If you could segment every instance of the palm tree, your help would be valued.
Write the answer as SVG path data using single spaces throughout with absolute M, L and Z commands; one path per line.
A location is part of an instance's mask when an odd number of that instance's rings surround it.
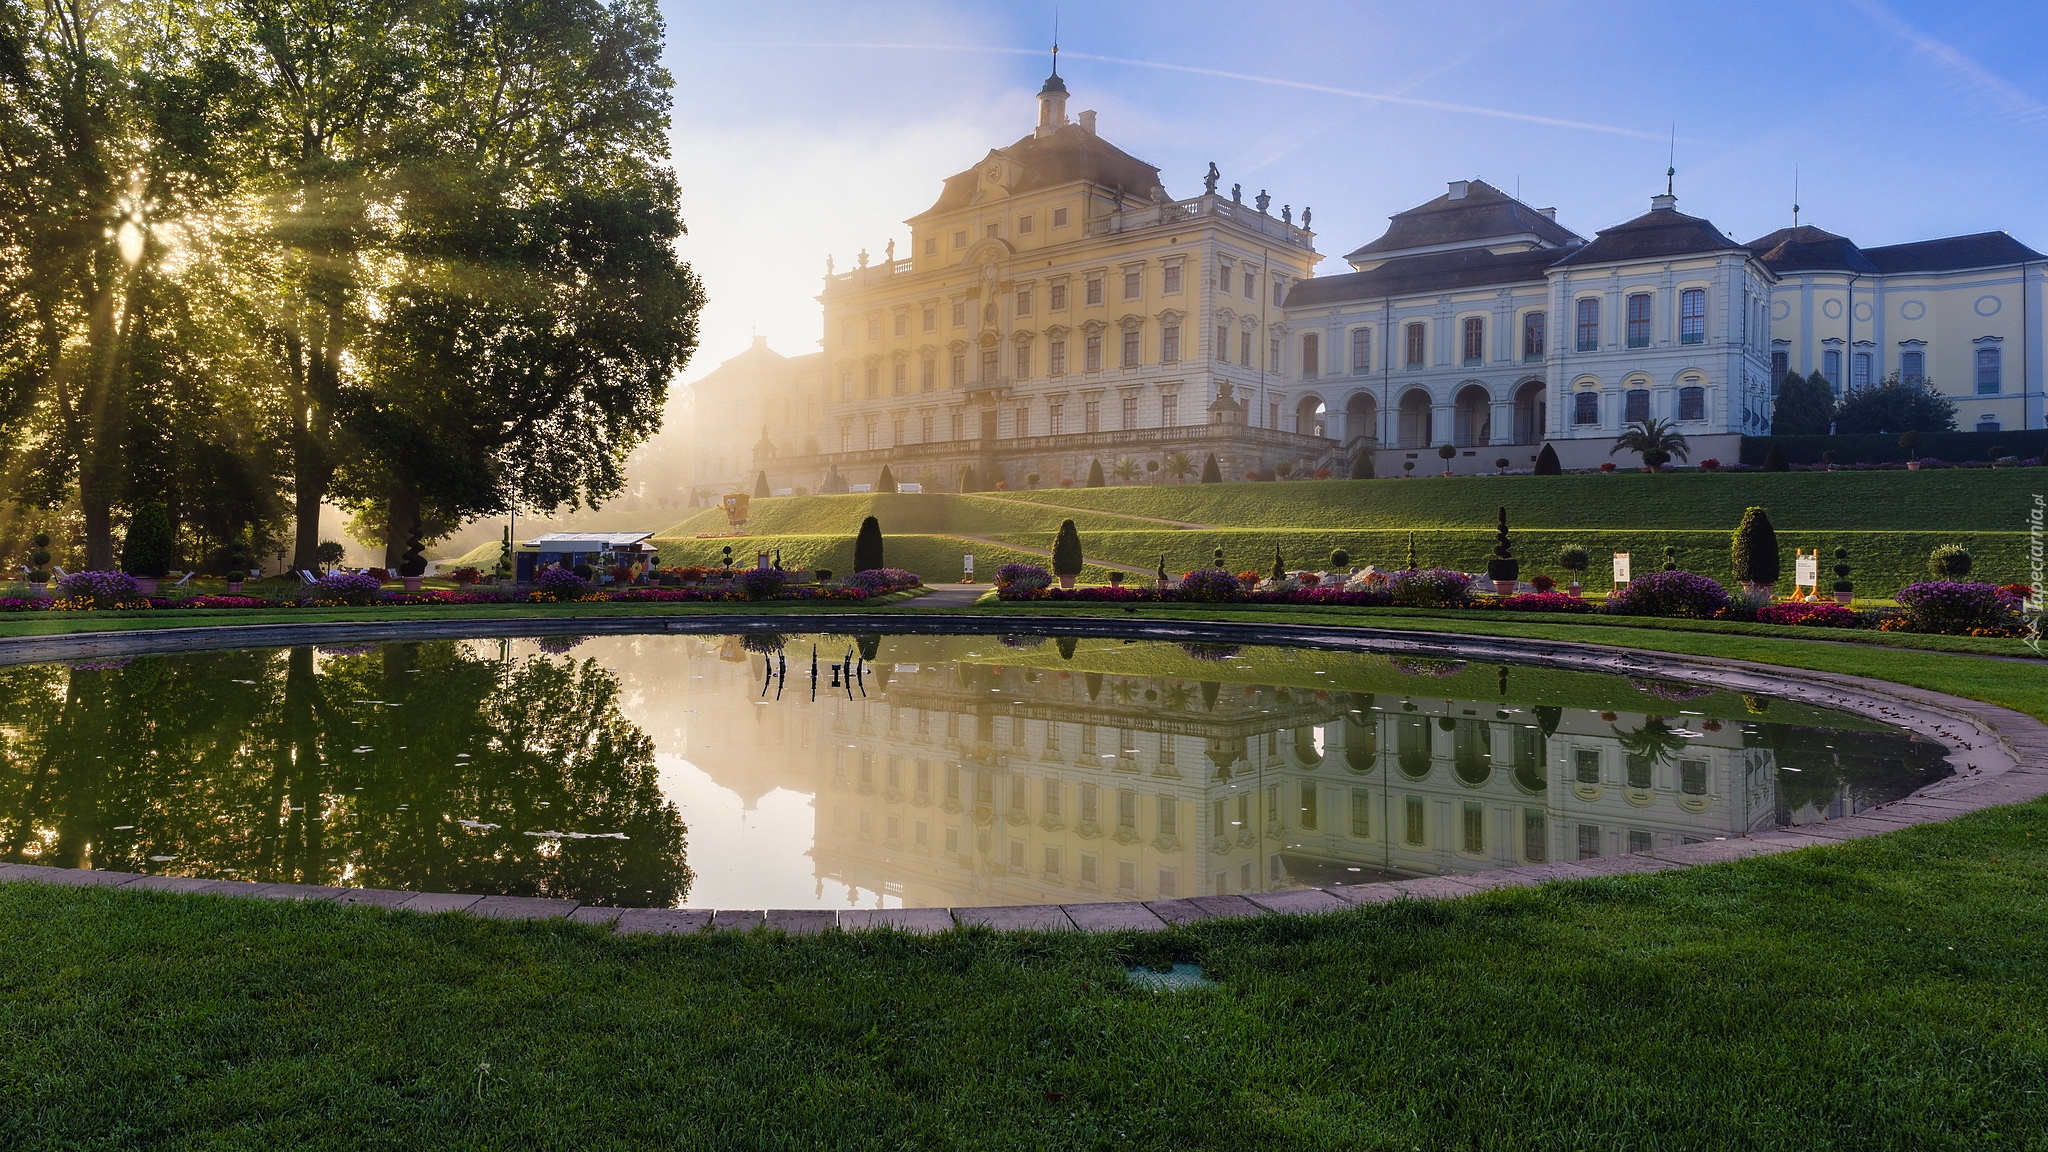
M 1128 483 L 1134 481 L 1142 468 L 1133 457 L 1126 456 L 1117 460 L 1113 468 L 1113 473 L 1121 482 Z
M 1162 467 L 1168 476 L 1178 482 L 1183 482 L 1197 471 L 1198 465 L 1186 451 L 1177 450 L 1165 456 Z
M 1682 460 L 1687 459 L 1689 448 L 1685 436 L 1675 431 L 1672 421 L 1654 418 L 1649 418 L 1630 426 L 1618 437 L 1610 453 L 1626 450 L 1639 454 L 1645 466 L 1652 472 L 1675 457 Z

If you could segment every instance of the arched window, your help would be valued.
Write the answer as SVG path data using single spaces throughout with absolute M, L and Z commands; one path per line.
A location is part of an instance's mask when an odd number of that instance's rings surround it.
M 1599 423 L 1598 402 L 1598 392 L 1590 390 L 1576 392 L 1574 398 L 1573 421 L 1574 425 L 1594 425 Z
M 1402 399 L 1399 414 L 1399 427 L 1398 431 L 1400 446 L 1404 448 L 1423 448 L 1431 446 L 1434 437 L 1432 404 L 1430 396 L 1419 388 L 1407 393 Z
M 1600 300 L 1596 297 L 1585 297 L 1577 302 L 1576 331 L 1576 350 L 1582 352 L 1590 352 L 1599 350 L 1600 326 Z
M 1681 294 L 1680 309 L 1680 344 L 1702 344 L 1705 339 L 1706 294 L 1703 288 L 1685 289 Z
M 1651 310 L 1652 298 L 1648 293 L 1630 295 L 1627 300 L 1626 344 L 1630 348 L 1644 348 L 1649 346 L 1651 339 Z
M 1624 423 L 1635 423 L 1646 421 L 1650 418 L 1650 392 L 1644 388 L 1630 388 L 1625 394 Z
M 1314 379 L 1320 376 L 1320 337 L 1318 333 L 1304 333 L 1301 339 L 1301 375 L 1303 379 Z
M 1686 386 L 1679 389 L 1678 416 L 1679 421 L 1701 421 L 1706 420 L 1704 388 L 1699 386 Z
M 1410 715 L 1398 717 L 1397 740 L 1397 761 L 1400 772 L 1412 779 L 1420 779 L 1428 775 L 1432 763 L 1434 726 L 1427 716 Z

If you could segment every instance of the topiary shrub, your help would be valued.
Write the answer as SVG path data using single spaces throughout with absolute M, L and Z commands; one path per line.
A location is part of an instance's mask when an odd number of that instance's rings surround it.
M 1371 479 L 1376 477 L 1373 451 L 1369 448 L 1361 448 L 1353 455 L 1349 472 L 1350 479 Z
M 898 493 L 898 484 L 889 465 L 885 463 L 880 472 L 874 486 L 874 491 L 878 493 Z
M 1222 479 L 1219 464 L 1213 451 L 1206 456 L 1200 475 L 1200 482 L 1206 484 L 1221 483 Z
M 1534 469 L 1534 474 L 1540 476 L 1554 476 L 1562 474 L 1561 462 L 1553 446 L 1546 443 L 1539 454 Z
M 1917 582 L 1899 590 L 1896 597 L 1913 632 L 1966 635 L 1978 630 L 2001 632 L 2018 625 L 2019 601 L 1992 584 L 1954 581 Z
M 1752 585 L 1773 585 L 1781 574 L 1780 554 L 1773 526 L 1764 507 L 1752 506 L 1747 508 L 1731 539 L 1731 564 L 1733 576 L 1737 581 Z
M 853 568 L 856 573 L 885 567 L 883 538 L 876 516 L 864 517 L 855 541 Z
M 415 520 L 409 533 L 407 547 L 401 559 L 399 570 L 400 576 L 408 578 L 417 578 L 425 575 L 426 563 L 420 523 Z
M 1488 578 L 1498 581 L 1512 582 L 1519 578 L 1519 561 L 1512 555 L 1506 506 L 1498 506 L 1496 536 L 1492 555 L 1487 564 Z
M 1853 584 L 1849 579 L 1852 567 L 1847 563 L 1848 555 L 1846 548 L 1838 547 L 1834 552 L 1835 563 L 1833 570 L 1836 577 L 1832 590 L 1838 594 L 1853 594 Z
M 131 519 L 123 546 L 120 568 L 129 575 L 160 579 L 167 574 L 174 559 L 174 545 L 171 526 L 166 507 L 162 502 L 149 502 L 137 509 Z
M 1956 544 L 1946 544 L 1935 547 L 1929 554 L 1929 573 L 1938 581 L 1953 581 L 1969 575 L 1973 567 L 1973 557 L 1966 547 Z
M 1093 488 L 1100 488 L 1105 486 L 1104 472 L 1100 463 L 1099 459 L 1093 459 L 1087 472 L 1086 487 Z
M 1767 452 L 1761 470 L 1768 472 L 1784 472 L 1789 471 L 1789 466 L 1781 445 L 1773 443 Z
M 1350 556 L 1346 550 L 1339 548 L 1332 551 L 1330 558 L 1330 569 L 1340 571 L 1349 569 L 1351 561 Z
M 1652 572 L 1632 581 L 1608 602 L 1609 610 L 1617 614 L 1685 618 L 1710 618 L 1729 604 L 1727 589 L 1711 578 L 1675 569 Z
M 1084 564 L 1084 552 L 1074 521 L 1068 518 L 1062 522 L 1052 549 L 1052 570 L 1055 575 L 1068 579 L 1079 576 Z
M 49 568 L 52 558 L 49 549 L 52 539 L 47 533 L 39 532 L 32 537 L 32 547 L 28 559 L 28 580 L 33 583 L 46 583 L 49 578 Z
M 1412 568 L 1394 573 L 1389 584 L 1393 604 L 1408 607 L 1453 607 L 1466 601 L 1471 579 L 1464 573 L 1442 568 L 1419 569 Z
M 1590 553 L 1581 545 L 1568 545 L 1560 549 L 1557 561 L 1559 568 L 1570 573 L 1575 581 L 1580 580 L 1590 564 Z
M 758 499 L 765 499 L 770 497 L 771 491 L 766 473 L 763 469 L 757 473 L 757 482 L 754 489 L 753 496 Z

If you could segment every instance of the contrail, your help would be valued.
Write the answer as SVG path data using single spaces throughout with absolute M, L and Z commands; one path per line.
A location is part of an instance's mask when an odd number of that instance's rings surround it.
M 1572 130 L 1592 132 L 1665 142 L 1666 134 L 1583 121 L 1299 81 L 1182 64 L 1108 56 L 1069 51 L 1062 53 L 1069 58 L 1228 79 L 1381 103 L 1486 117 Z M 950 44 L 785 42 L 730 42 L 718 46 L 737 47 L 936 51 L 1035 56 L 1044 54 L 1036 49 L 990 47 Z
M 1898 16 L 1876 0 L 1847 0 L 1848 4 L 1955 76 L 1963 85 L 1991 98 L 2005 117 L 2022 124 L 2036 124 L 2048 119 L 2048 106 L 2008 82 L 1953 46 L 1922 31 Z

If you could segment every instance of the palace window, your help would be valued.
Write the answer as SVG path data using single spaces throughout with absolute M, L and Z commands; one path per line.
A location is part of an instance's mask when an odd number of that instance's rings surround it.
M 1701 421 L 1706 419 L 1704 387 L 1696 386 L 1680 387 L 1678 405 L 1678 419 L 1682 421 Z
M 1214 347 L 1215 359 L 1227 363 L 1229 359 L 1229 330 L 1226 324 L 1217 324 L 1215 334 L 1215 343 Z
M 966 305 L 964 301 L 955 301 L 951 303 L 950 316 L 950 325 L 956 328 L 966 326 L 967 320 Z
M 926 356 L 921 360 L 921 374 L 920 391 L 929 392 L 935 391 L 936 385 L 936 357 Z
M 1283 277 L 1275 276 L 1272 281 L 1270 300 L 1276 307 L 1284 303 L 1286 282 Z
M 1524 315 L 1522 329 L 1522 357 L 1525 362 L 1541 361 L 1545 354 L 1546 324 L 1546 314 L 1542 312 L 1532 312 Z
M 1256 292 L 1257 284 L 1255 271 L 1247 266 L 1243 271 L 1243 281 L 1242 294 L 1248 300 L 1256 300 Z
M 1704 289 L 1685 289 L 1680 296 L 1680 344 L 1696 344 L 1705 342 L 1706 293 Z
M 879 447 L 879 431 L 878 420 L 871 416 L 866 419 L 865 426 L 865 448 L 871 450 Z
M 1579 859 L 1593 859 L 1600 857 L 1600 828 L 1596 825 L 1580 824 L 1577 828 L 1577 855 Z
M 933 441 L 935 429 L 934 417 L 929 414 L 925 414 L 920 417 L 920 442 L 929 443 Z
M 1049 287 L 1049 298 L 1048 302 L 1049 310 L 1053 312 L 1064 312 L 1067 308 L 1067 284 L 1063 281 L 1053 282 Z
M 1576 392 L 1574 398 L 1573 421 L 1575 425 L 1594 425 L 1599 423 L 1598 402 L 1598 393 L 1590 390 Z
M 1085 306 L 1096 307 L 1103 305 L 1105 299 L 1103 274 L 1097 273 L 1086 276 L 1085 285 Z
M 909 327 L 909 318 L 908 309 L 897 309 L 893 317 L 893 334 L 897 337 L 904 337 L 908 335 Z
M 1916 384 L 1924 384 L 1926 379 L 1925 370 L 1925 353 L 1919 350 L 1907 350 L 1900 353 L 1900 374 L 1902 382 Z M 1785 373 L 1780 372 L 1780 377 Z
M 1426 804 L 1420 797 L 1406 797 L 1404 804 L 1404 841 L 1412 845 L 1423 845 L 1426 839 Z
M 1637 423 L 1646 421 L 1650 418 L 1651 396 L 1649 390 L 1642 388 L 1633 388 L 1626 391 L 1624 399 L 1624 423 Z
M 1526 861 L 1544 863 L 1547 859 L 1547 815 L 1542 809 L 1526 808 L 1523 812 L 1523 854 Z
M 1680 760 L 1679 765 L 1681 795 L 1702 796 L 1707 795 L 1708 783 L 1708 762 L 1703 760 Z
M 1063 403 L 1059 401 L 1051 401 L 1048 406 L 1048 431 L 1050 435 L 1058 436 L 1063 434 Z M 1049 735 L 1049 740 L 1053 738 Z
M 1033 291 L 1029 288 L 1019 288 L 1015 294 L 1015 315 L 1019 317 L 1028 317 L 1032 315 L 1033 309 Z
M 1016 232 L 1020 235 L 1032 234 L 1034 230 L 1034 217 L 1030 215 L 1025 215 L 1018 218 Z
M 906 443 L 904 417 L 897 416 L 892 419 L 892 445 L 900 445 Z M 893 725 L 895 714 L 892 710 L 891 719 Z
M 1481 363 L 1484 356 L 1483 340 L 1484 322 L 1482 318 L 1472 317 L 1464 319 L 1462 327 L 1462 359 L 1465 364 L 1472 365 Z
M 1351 836 L 1360 839 L 1370 838 L 1371 832 L 1372 792 L 1364 788 L 1352 788 L 1350 792 L 1349 819 Z
M 1030 410 L 1028 406 L 1021 406 L 1015 409 L 1013 427 L 1013 436 L 1021 438 L 1029 435 L 1030 417 Z M 1022 719 L 1015 721 L 1021 732 Z
M 1996 346 L 1978 347 L 1975 356 L 1975 371 L 1976 393 L 1982 395 L 1999 393 L 2002 387 L 2001 372 L 2001 349 Z
M 1417 368 L 1424 365 L 1426 351 L 1426 326 L 1421 323 L 1411 323 L 1405 326 L 1406 351 L 1405 362 L 1408 368 Z
M 993 347 L 982 349 L 980 360 L 980 381 L 985 384 L 992 384 L 999 378 L 999 354 L 997 349 Z
M 1066 341 L 1063 336 L 1050 339 L 1049 344 L 1048 369 L 1050 375 L 1063 375 L 1066 370 Z
M 1859 351 L 1852 354 L 1851 384 L 1852 390 L 1861 390 L 1872 386 L 1873 356 L 1868 352 Z
M 1139 425 L 1139 400 L 1136 396 L 1123 397 L 1121 401 L 1122 429 L 1127 430 L 1136 429 Z
M 937 241 L 936 237 L 926 237 L 924 244 L 924 251 L 925 255 L 930 256 L 936 255 L 937 249 Z
M 842 373 L 840 381 L 840 401 L 850 401 L 853 397 L 853 376 L 850 370 Z
M 1249 368 L 1252 364 L 1252 334 L 1248 329 L 1240 332 L 1239 337 L 1239 360 L 1240 366 Z
M 873 398 L 879 395 L 879 366 L 869 365 L 865 372 L 864 390 L 866 398 Z
M 1282 347 L 1281 338 L 1276 335 L 1269 339 L 1268 355 L 1266 369 L 1270 372 L 1277 374 L 1281 371 L 1282 363 Z
M 964 439 L 964 414 L 960 412 L 952 412 L 950 416 L 950 435 L 952 440 L 957 441 Z
M 1218 268 L 1218 284 L 1220 291 L 1230 292 L 1233 282 L 1233 263 L 1227 259 L 1219 259 Z
M 956 388 L 964 386 L 966 375 L 966 353 L 957 351 L 951 354 L 950 363 L 950 385 Z
M 1084 371 L 1092 372 L 1101 370 L 1103 346 L 1102 335 L 1098 332 L 1086 333 L 1084 340 Z
M 1584 785 L 1598 785 L 1600 781 L 1600 752 L 1596 749 L 1575 749 L 1574 757 L 1575 782 Z
M 987 223 L 984 228 L 986 238 L 995 239 L 999 237 L 999 223 Z
M 952 246 L 957 249 L 966 247 L 968 234 L 966 230 L 961 229 L 954 231 L 952 238 Z
M 1065 207 L 1057 207 L 1052 210 L 1051 219 L 1051 227 L 1056 228 L 1067 227 L 1069 220 L 1069 210 Z
M 907 391 L 907 363 L 899 361 L 892 366 L 892 393 L 896 395 L 904 395 Z
M 1355 375 L 1361 375 L 1369 373 L 1371 366 L 1371 329 L 1361 327 L 1351 331 L 1351 353 L 1350 372 Z
M 1126 269 L 1123 273 L 1123 299 L 1127 301 L 1138 299 L 1142 295 L 1143 287 L 1143 269 Z
M 923 331 L 928 332 L 936 331 L 937 325 L 937 310 L 935 304 L 927 304 L 922 307 L 921 316 L 921 326 Z
M 1304 333 L 1301 342 L 1301 375 L 1303 379 L 1317 379 L 1320 373 L 1320 336 L 1316 333 Z
M 1021 343 L 1016 346 L 1015 353 L 1015 374 L 1018 379 L 1028 379 L 1032 374 L 1032 353 L 1030 344 Z
M 1161 396 L 1161 420 L 1162 426 L 1171 427 L 1177 425 L 1177 395 L 1170 393 Z
M 1084 433 L 1094 433 L 1100 431 L 1101 409 L 1100 399 L 1091 398 L 1084 401 Z
M 1127 328 L 1122 332 L 1121 366 L 1125 368 L 1134 368 L 1139 366 L 1141 353 L 1141 333 L 1135 328 Z
M 1183 264 L 1176 260 L 1164 264 L 1162 271 L 1162 294 L 1180 294 L 1183 289 Z
M 1822 361 L 1822 375 L 1833 391 L 1839 392 L 1840 388 L 1841 366 L 1841 352 L 1837 349 L 1829 349 L 1823 352 Z
M 1630 295 L 1627 299 L 1626 344 L 1628 348 L 1645 348 L 1651 344 L 1651 311 L 1652 297 L 1647 293 Z
M 1789 352 L 1784 350 L 1774 350 L 1771 354 L 1771 394 L 1775 399 L 1780 384 L 1789 372 Z
M 1167 323 L 1162 326 L 1161 363 L 1177 363 L 1180 359 L 1180 338 L 1181 330 L 1178 323 Z
M 1481 804 L 1467 802 L 1462 805 L 1462 847 L 1465 854 L 1478 855 L 1485 853 L 1484 828 L 1484 810 Z
M 1577 303 L 1576 328 L 1576 350 L 1582 352 L 1598 351 L 1599 346 L 1600 330 L 1600 300 L 1594 297 L 1579 299 Z
M 866 327 L 866 337 L 868 341 L 878 341 L 881 337 L 881 321 L 879 315 L 868 316 Z

